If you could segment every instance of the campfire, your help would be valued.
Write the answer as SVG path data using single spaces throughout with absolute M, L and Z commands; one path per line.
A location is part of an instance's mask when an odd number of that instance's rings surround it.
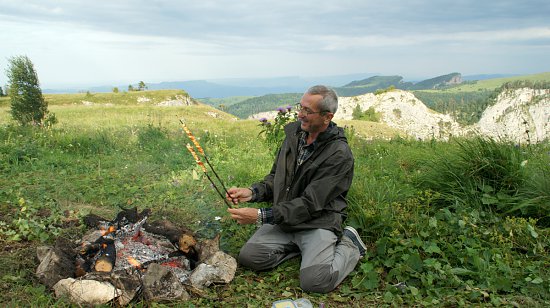
M 160 302 L 177 301 L 190 299 L 189 293 L 200 295 L 202 290 L 212 284 L 228 283 L 233 279 L 237 264 L 235 259 L 219 250 L 219 235 L 212 239 L 198 240 L 189 229 L 178 226 L 167 220 L 149 221 L 150 210 L 145 210 L 140 213 L 135 208 L 121 211 L 113 221 L 91 214 L 83 220 L 90 230 L 76 243 L 60 238 L 53 247 L 42 246 L 37 249 L 37 255 L 40 261 L 36 274 L 40 281 L 54 290 L 56 296 L 69 298 L 72 302 L 82 305 L 97 305 L 111 302 L 120 305 L 126 305 L 133 301 L 142 300 Z

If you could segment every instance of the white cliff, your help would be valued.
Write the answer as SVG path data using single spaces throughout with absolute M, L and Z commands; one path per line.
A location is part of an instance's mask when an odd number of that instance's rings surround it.
M 494 138 L 500 140 L 506 140 L 521 143 L 529 142 L 536 143 L 550 139 L 550 89 L 538 89 L 522 88 L 524 89 L 507 90 L 499 95 L 495 103 L 484 111 L 479 122 L 464 128 L 449 115 L 436 112 L 430 109 L 410 92 L 401 90 L 394 90 L 376 95 L 372 93 L 351 97 L 339 97 L 339 108 L 333 119 L 351 120 L 354 109 L 359 106 L 363 112 L 372 107 L 381 117 L 380 121 L 401 131 L 406 135 L 420 139 L 429 139 L 433 138 L 446 140 L 451 136 L 459 136 L 477 134 Z M 251 119 L 259 119 L 263 117 L 271 120 L 276 116 L 277 111 L 259 113 L 249 117 Z
M 473 128 L 483 135 L 506 140 L 522 143 L 530 142 L 535 143 L 550 139 L 550 89 L 537 89 L 521 88 L 523 89 L 508 90 L 504 91 L 498 96 L 496 104 L 487 108 L 483 113 L 481 119 Z

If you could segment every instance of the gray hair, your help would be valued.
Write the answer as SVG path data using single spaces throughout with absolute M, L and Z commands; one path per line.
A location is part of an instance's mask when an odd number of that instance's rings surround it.
M 332 89 L 326 86 L 322 85 L 316 85 L 309 88 L 306 93 L 310 95 L 321 95 L 322 99 L 319 105 L 322 111 L 327 111 L 332 113 L 336 113 L 338 106 L 338 97 L 336 92 Z

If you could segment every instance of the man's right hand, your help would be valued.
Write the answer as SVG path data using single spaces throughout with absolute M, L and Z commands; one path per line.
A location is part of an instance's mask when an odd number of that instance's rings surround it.
M 227 191 L 226 198 L 226 199 L 230 201 L 234 204 L 238 204 L 241 202 L 246 202 L 251 200 L 252 198 L 252 191 L 248 188 L 242 188 L 232 187 Z

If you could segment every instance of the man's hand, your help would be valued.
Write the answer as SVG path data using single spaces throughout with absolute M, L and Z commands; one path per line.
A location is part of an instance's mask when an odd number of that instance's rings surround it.
M 255 224 L 258 216 L 258 209 L 254 208 L 234 208 L 232 209 L 230 208 L 226 210 L 230 213 L 232 219 L 236 220 L 239 224 Z
M 251 190 L 247 188 L 242 188 L 232 187 L 227 191 L 226 198 L 226 199 L 236 205 L 240 203 L 241 202 L 246 202 L 251 200 L 252 198 L 252 192 Z

